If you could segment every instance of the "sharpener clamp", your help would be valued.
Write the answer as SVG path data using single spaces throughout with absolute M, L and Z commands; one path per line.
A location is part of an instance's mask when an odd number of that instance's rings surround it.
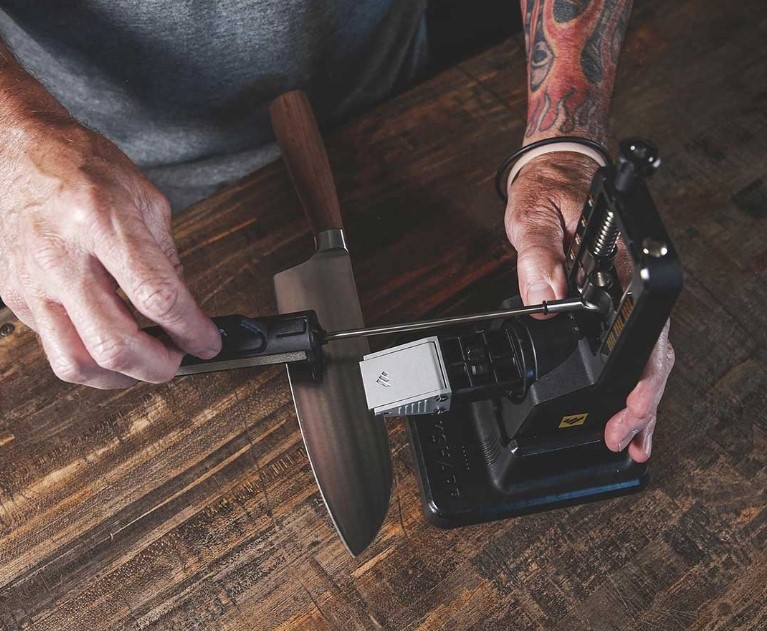
M 443 413 L 450 409 L 452 392 L 438 336 L 433 336 L 367 355 L 360 365 L 368 405 L 376 415 L 397 416 Z

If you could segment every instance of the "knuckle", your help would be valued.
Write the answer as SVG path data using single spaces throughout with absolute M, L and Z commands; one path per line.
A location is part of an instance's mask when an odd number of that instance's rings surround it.
M 89 231 L 95 228 L 100 228 L 103 224 L 103 213 L 100 212 L 104 202 L 103 193 L 98 187 L 91 183 L 87 182 L 73 187 L 67 192 L 65 201 L 70 210 L 70 216 L 72 224 L 76 229 Z
M 87 380 L 87 372 L 85 364 L 71 356 L 63 354 L 58 354 L 53 356 L 49 357 L 49 362 L 54 373 L 59 379 L 65 382 L 79 384 L 85 384 Z
M 134 189 L 135 193 L 135 200 L 139 208 L 143 209 L 145 215 L 158 217 L 163 223 L 169 225 L 172 215 L 172 211 L 171 206 L 167 198 L 156 188 L 148 182 L 144 181 L 138 182 Z
M 48 273 L 60 268 L 67 262 L 67 249 L 65 241 L 60 235 L 52 234 L 46 234 L 39 239 L 37 245 L 33 249 L 32 255 L 36 263 L 42 271 Z
M 121 372 L 128 367 L 132 356 L 130 342 L 124 338 L 113 336 L 98 339 L 93 343 L 89 349 L 93 358 L 100 367 L 116 372 Z
M 136 307 L 145 315 L 156 321 L 167 323 L 179 319 L 180 293 L 177 283 L 167 279 L 158 279 L 160 280 L 145 281 L 138 286 L 135 293 L 137 302 Z
M 159 248 L 166 257 L 177 270 L 181 267 L 181 263 L 175 244 L 171 235 L 167 233 L 163 233 L 157 241 Z
M 531 285 L 544 280 L 550 283 L 555 279 L 564 261 L 565 256 L 563 250 L 558 250 L 551 246 L 538 243 L 527 243 L 518 250 L 517 265 L 520 287 L 524 285 L 527 290 Z
M 654 416 L 655 407 L 652 401 L 644 400 L 637 405 L 633 411 L 636 414 L 639 424 L 644 425 Z
M 554 248 L 547 244 L 536 241 L 531 241 L 522 244 L 518 250 L 518 254 L 519 258 L 529 258 L 537 263 L 543 260 L 564 258 L 564 251 L 560 254 L 559 250 Z
M 632 420 L 632 424 L 638 424 L 643 425 L 649 421 L 654 415 L 657 407 L 657 402 L 654 395 L 647 386 L 647 382 L 640 384 L 634 391 L 628 402 L 628 407 Z
M 157 193 L 152 196 L 152 205 L 165 222 L 169 224 L 172 214 L 172 210 L 169 202 L 166 197 L 161 194 Z
M 676 360 L 676 354 L 673 346 L 668 342 L 665 351 L 665 364 L 669 373 L 675 364 Z

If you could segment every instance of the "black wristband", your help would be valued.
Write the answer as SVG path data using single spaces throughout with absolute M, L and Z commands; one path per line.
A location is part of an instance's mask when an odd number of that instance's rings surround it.
M 611 164 L 611 157 L 606 147 L 600 143 L 584 137 L 576 136 L 560 136 L 539 140 L 524 146 L 514 152 L 504 159 L 496 172 L 495 183 L 496 192 L 502 201 L 506 203 L 508 199 L 505 183 L 506 178 L 514 163 L 525 154 L 532 150 L 546 145 L 563 142 L 567 142 L 579 144 L 586 146 L 600 153 L 607 164 Z

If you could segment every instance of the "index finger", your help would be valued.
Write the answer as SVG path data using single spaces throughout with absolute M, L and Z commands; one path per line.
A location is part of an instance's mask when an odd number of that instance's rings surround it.
M 96 255 L 124 292 L 130 301 L 140 313 L 162 327 L 178 347 L 188 353 L 204 359 L 212 358 L 220 351 L 221 341 L 217 326 L 202 311 L 179 276 L 174 266 L 141 221 L 128 219 L 120 231 L 109 234 L 95 245 Z

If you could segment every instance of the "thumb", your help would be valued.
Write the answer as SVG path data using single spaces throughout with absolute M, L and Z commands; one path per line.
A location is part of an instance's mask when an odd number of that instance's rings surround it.
M 551 248 L 548 244 L 535 243 L 531 238 L 518 249 L 518 258 L 517 265 L 520 294 L 525 305 L 539 304 L 540 302 L 564 298 L 566 291 L 566 279 L 563 266 L 564 262 L 564 256 Z
M 506 229 L 509 239 L 518 252 L 518 273 L 520 294 L 525 304 L 539 303 L 544 300 L 560 299 L 566 297 L 567 281 L 564 265 L 566 234 L 571 234 L 575 227 L 583 207 L 583 198 L 596 168 L 596 163 L 590 158 L 577 154 L 560 152 L 537 156 L 522 168 L 508 188 L 508 202 L 506 214 Z
M 517 267 L 520 295 L 525 305 L 535 304 L 545 301 L 564 298 L 566 293 L 566 278 L 564 268 L 564 230 L 559 213 L 554 209 L 527 206 L 523 209 L 518 205 L 516 197 L 511 195 L 506 215 L 506 230 L 509 240 L 518 252 Z

